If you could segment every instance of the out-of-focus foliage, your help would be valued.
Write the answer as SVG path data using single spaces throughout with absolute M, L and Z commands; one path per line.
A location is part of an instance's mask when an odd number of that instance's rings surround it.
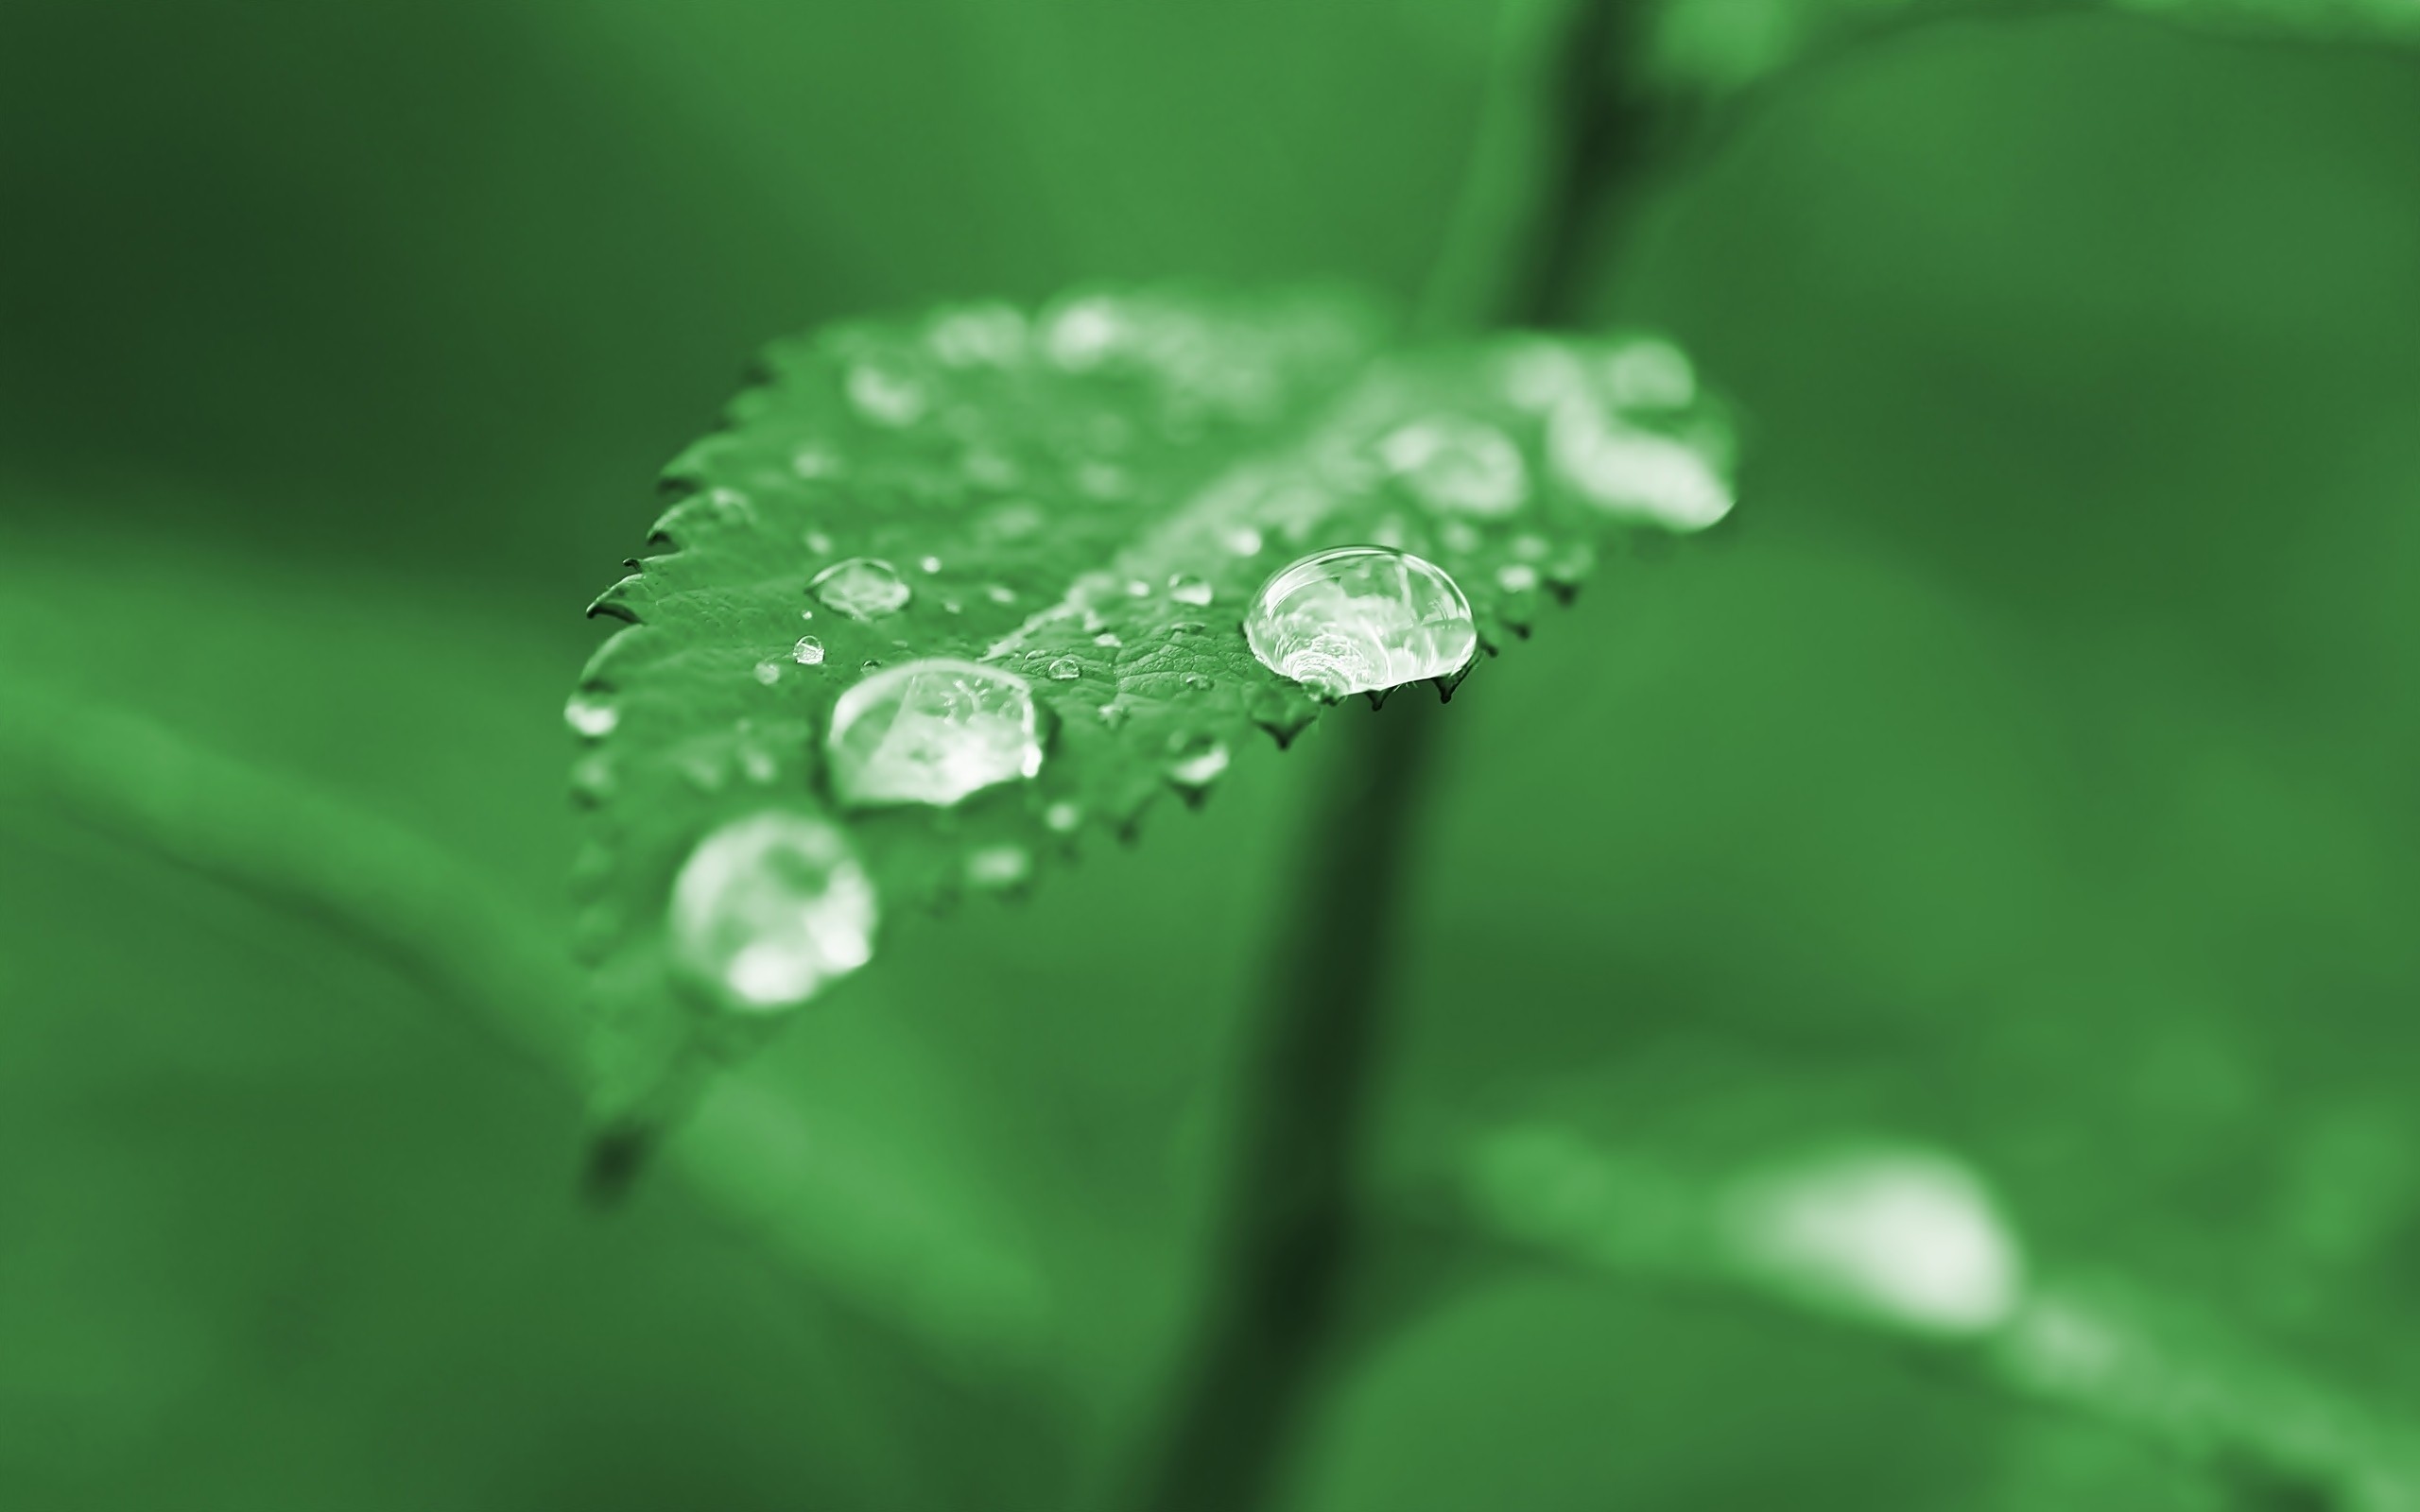
M 1376 1154 L 1392 1190 L 1461 1166 L 1489 1129 L 1568 1127 L 1651 1170 L 1738 1171 L 1887 1138 L 1957 1161 L 1992 1193 L 2029 1274 L 2201 1378 L 2321 1387 L 2387 1423 L 2419 1409 L 2411 1005 L 2420 956 L 2420 84 L 2405 61 L 2348 50 L 2261 51 L 2116 15 L 1916 29 L 1767 93 L 1698 178 L 1668 185 L 1627 225 L 1590 315 L 1671 330 L 1739 399 L 1755 501 L 1727 538 L 1584 593 L 1566 631 L 1490 666 L 1485 696 L 1457 701 Z M 127 20 L 64 2 L 0 10 L 0 171 L 13 208 L 5 282 L 5 458 L 11 473 L 56 480 L 0 497 L 11 674 L 138 714 L 271 780 L 304 780 L 475 868 L 544 928 L 574 838 L 557 713 L 596 635 L 576 620 L 609 564 L 647 527 L 645 477 L 710 418 L 767 333 L 994 289 L 1026 298 L 1089 277 L 1348 275 L 1409 294 L 1438 238 L 1478 74 L 1483 15 L 1449 6 L 224 7 Z M 1288 761 L 1239 764 L 1212 813 L 1102 851 L 1015 908 L 909 920 L 862 990 L 811 1014 L 699 1110 L 730 1180 L 855 1241 L 878 1231 L 818 1206 L 813 1184 L 846 1172 L 909 1212 L 941 1215 L 1031 1284 L 999 1312 L 946 1305 L 959 1282 L 869 1241 L 846 1265 L 728 1222 L 688 1177 L 607 1222 L 574 1208 L 574 1100 L 500 1062 L 433 1012 L 428 992 L 240 891 L 95 834 L 75 814 L 0 799 L 0 1488 L 29 1506 L 1060 1506 L 1153 1380 L 1196 1253 L 1234 1006 L 1256 987 L 1245 944 L 1282 905 L 1314 788 Z M 1978 1505 L 1993 1512 L 2204 1512 L 2311 1493 L 2224 1443 L 2186 1452 L 2108 1414 L 2014 1398 L 1927 1345 L 1762 1300 L 1743 1285 L 1516 1266 L 1409 1321 L 1358 1357 L 1314 1427 L 1295 1505 L 1317 1512 L 1518 1506 Z M 899 1319 L 1007 1319 L 952 1366 L 898 1343 Z

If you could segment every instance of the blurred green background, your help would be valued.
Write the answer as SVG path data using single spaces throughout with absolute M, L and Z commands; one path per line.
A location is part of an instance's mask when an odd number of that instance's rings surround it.
M 1994 1182 L 2034 1255 L 2201 1303 L 2384 1414 L 2420 1414 L 2415 1067 L 2420 885 L 2420 66 L 2349 50 L 2264 49 L 2093 18 L 1928 26 L 1756 94 L 1695 171 L 1658 185 L 1607 247 L 1591 318 L 1671 331 L 1748 417 L 1740 511 L 1714 540 L 1614 577 L 1472 683 L 1429 810 L 1383 1153 L 1410 1169 L 1473 1122 L 1577 1106 L 1643 1146 L 1707 1116 L 1798 1135 L 1876 1128 L 1954 1151 Z M 12 0 L 0 17 L 0 677 L 148 717 L 281 780 L 304 780 L 447 848 L 537 917 L 560 920 L 571 831 L 560 704 L 597 633 L 578 612 L 649 524 L 653 470 L 713 420 L 760 341 L 836 316 L 1104 278 L 1351 276 L 1409 297 L 1435 253 L 1478 108 L 1491 14 L 1449 0 L 1006 1 L 103 5 Z M 608 1216 L 577 1203 L 578 1100 L 477 1039 L 423 988 L 318 928 L 0 783 L 0 1504 L 31 1508 L 1059 1507 L 1141 1418 L 1189 1287 L 1230 1038 L 1322 754 L 1243 762 L 1207 821 L 1173 811 L 1033 900 L 900 930 L 887 963 L 741 1078 L 803 1119 L 818 1160 L 1033 1256 L 1054 1318 L 1046 1385 L 919 1355 L 675 1178 Z M 1291 1503 L 1306 1511 L 1811 1506 L 2117 1509 L 2263 1504 L 2221 1466 L 2173 1463 L 2102 1424 L 1990 1399 L 1891 1347 L 1757 1306 L 1517 1270 L 1466 1288 L 1368 1353 L 1318 1417 Z

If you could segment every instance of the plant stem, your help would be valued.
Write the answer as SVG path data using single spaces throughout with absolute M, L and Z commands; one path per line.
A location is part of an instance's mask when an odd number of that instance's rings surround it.
M 1249 1026 L 1242 1098 L 1212 1265 L 1213 1292 L 1200 1317 L 1192 1362 L 1175 1395 L 1173 1415 L 1136 1504 L 1155 1512 L 1240 1512 L 1262 1504 L 1280 1483 L 1307 1401 L 1319 1383 L 1357 1241 L 1353 1196 L 1362 1119 L 1381 1041 L 1409 817 L 1441 713 L 1419 708 L 1389 717 L 1340 718 L 1329 789 L 1304 855 L 1298 905 L 1287 915 L 1257 1021 Z

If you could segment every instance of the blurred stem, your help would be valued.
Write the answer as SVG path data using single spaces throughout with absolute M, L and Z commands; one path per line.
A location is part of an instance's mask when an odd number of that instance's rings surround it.
M 1251 1023 L 1205 1301 L 1135 1505 L 1152 1512 L 1250 1512 L 1281 1489 L 1311 1403 L 1345 1348 L 1345 1293 L 1363 1246 L 1356 1198 L 1365 1115 L 1385 1039 L 1389 977 L 1417 797 L 1443 715 L 1422 712 L 1328 722 L 1343 735 L 1302 856 L 1257 1019 Z M 1618 134 L 1607 82 L 1629 0 L 1502 0 L 1490 85 L 1468 171 L 1418 318 L 1425 334 L 1437 335 L 1500 322 L 1541 323 L 1569 315 Z
M 1217 1243 L 1209 1261 L 1212 1293 L 1197 1322 L 1199 1337 L 1140 1505 L 1161 1512 L 1240 1512 L 1262 1504 L 1279 1483 L 1299 1424 L 1322 1375 L 1357 1241 L 1354 1195 L 1362 1117 L 1378 1057 L 1411 813 L 1442 714 L 1425 711 L 1332 721 L 1341 737 L 1277 942 L 1257 1019 L 1250 1025 Z
M 572 987 L 548 931 L 492 892 L 475 871 L 409 830 L 312 788 L 310 784 L 203 748 L 147 718 L 10 680 L 0 684 L 0 796 L 21 798 L 323 926 L 463 1011 L 464 1025 L 529 1063 L 559 1071 L 572 1040 Z

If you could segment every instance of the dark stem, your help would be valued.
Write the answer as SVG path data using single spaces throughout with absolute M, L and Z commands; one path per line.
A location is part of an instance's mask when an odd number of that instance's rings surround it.
M 1333 719 L 1342 747 L 1331 753 L 1333 782 L 1302 850 L 1293 907 L 1285 919 L 1256 1021 L 1249 1025 L 1242 1087 L 1211 1268 L 1212 1291 L 1154 1462 L 1134 1503 L 1152 1512 L 1243 1512 L 1263 1505 L 1281 1482 L 1308 1401 L 1316 1397 L 1357 1241 L 1353 1197 L 1362 1117 L 1381 1045 L 1410 816 L 1442 709 Z

